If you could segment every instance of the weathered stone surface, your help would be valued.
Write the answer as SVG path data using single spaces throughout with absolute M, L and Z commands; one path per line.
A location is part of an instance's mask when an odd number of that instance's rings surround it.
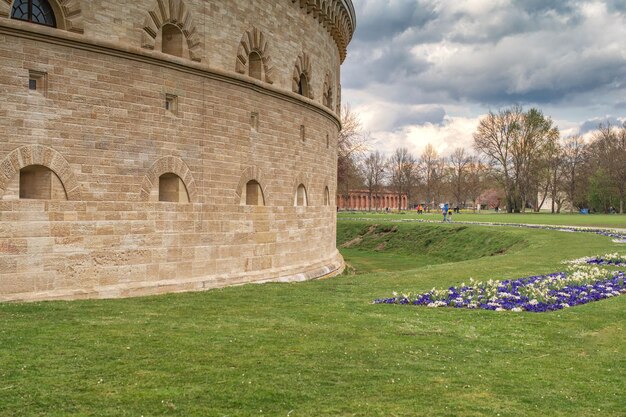
M 0 101 L 0 301 L 132 296 L 179 291 L 196 291 L 239 283 L 311 279 L 339 272 L 344 264 L 335 247 L 335 205 L 325 205 L 325 191 L 335 196 L 339 95 L 339 67 L 354 28 L 352 5 L 349 0 L 183 0 L 95 1 L 51 0 L 60 28 L 52 28 L 9 19 L 8 2 L 0 0 L 0 83 L 3 95 Z M 36 164 L 52 171 L 66 193 L 52 193 L 52 200 L 20 198 L 20 170 Z M 185 186 L 186 202 L 159 201 L 159 177 L 164 174 L 176 174 Z M 183 37 L 181 49 L 166 49 L 159 24 L 170 24 L 179 28 Z M 259 183 L 265 205 L 246 206 L 246 185 L 253 180 Z M 295 72 L 304 71 L 309 85 L 307 97 L 294 93 Z M 45 89 L 29 90 L 27 81 L 32 73 L 45 74 Z M 243 55 L 257 52 L 263 65 L 259 78 Z M 294 207 L 299 186 L 305 186 L 307 207 Z M 166 109 L 166 100 L 175 104 L 175 108 Z

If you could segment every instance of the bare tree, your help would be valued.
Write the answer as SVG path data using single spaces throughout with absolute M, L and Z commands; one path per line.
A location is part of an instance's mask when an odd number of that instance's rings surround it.
M 562 159 L 564 182 L 564 186 L 570 206 L 570 213 L 572 213 L 576 204 L 577 194 L 583 180 L 581 173 L 581 167 L 585 160 L 585 145 L 581 135 L 576 135 L 565 140 L 563 146 Z
M 396 149 L 393 155 L 389 158 L 388 162 L 390 183 L 392 187 L 397 194 L 400 202 L 402 201 L 402 195 L 407 192 L 407 202 L 409 201 L 410 195 L 410 186 L 416 182 L 416 161 L 414 156 L 409 152 L 407 148 L 402 147 Z M 401 203 L 398 208 L 401 209 Z
M 546 117 L 538 109 L 532 108 L 522 115 L 519 138 L 514 143 L 514 152 L 518 175 L 516 179 L 519 186 L 522 211 L 526 209 L 528 203 L 532 202 L 535 208 L 539 207 L 538 200 L 540 176 L 547 173 L 547 177 L 550 178 L 549 161 L 559 137 L 559 132 L 557 128 L 552 126 L 552 120 Z M 547 180 L 547 186 L 544 190 L 544 197 L 549 187 L 550 179 Z
M 448 159 L 449 163 L 450 173 L 451 190 L 457 206 L 464 206 L 467 194 L 468 170 L 469 166 L 472 161 L 472 157 L 466 153 L 465 149 L 457 146 Z
M 350 189 L 355 187 L 362 183 L 361 179 L 359 178 L 358 161 L 367 150 L 367 145 L 368 135 L 363 132 L 360 120 L 357 113 L 353 112 L 350 108 L 349 103 L 341 108 L 340 118 L 342 126 L 338 136 L 337 145 L 337 176 L 338 190 L 347 200 Z
M 465 192 L 468 199 L 475 205 L 480 195 L 486 187 L 488 172 L 489 174 L 489 167 L 482 162 L 478 156 L 470 156 L 466 169 L 466 175 Z
M 563 164 L 564 155 L 564 151 L 562 146 L 558 140 L 553 140 L 547 148 L 547 152 L 545 156 L 547 169 L 549 173 L 550 180 L 549 182 L 551 201 L 551 213 L 559 213 L 564 200 L 562 191 L 565 172 L 565 168 Z
M 537 174 L 541 168 L 541 158 L 547 145 L 551 139 L 558 136 L 558 130 L 552 126 L 551 118 L 547 118 L 538 110 L 534 108 L 525 113 L 518 105 L 496 113 L 491 112 L 479 122 L 478 128 L 474 135 L 474 145 L 476 149 L 484 154 L 492 165 L 496 177 L 504 188 L 506 193 L 507 208 L 508 212 L 518 212 L 524 210 L 531 195 L 537 192 Z
M 496 114 L 490 111 L 486 117 L 480 120 L 477 130 L 474 134 L 474 147 L 485 155 L 492 167 L 494 174 L 506 191 L 507 205 L 511 210 L 515 208 L 514 200 L 517 198 L 515 187 L 515 176 L 513 158 L 513 144 L 516 139 L 521 117 L 522 110 L 518 107 L 514 107 L 506 110 L 501 110 Z
M 442 181 L 444 173 L 444 163 L 433 146 L 429 142 L 426 146 L 420 157 L 418 165 L 424 187 L 424 191 L 426 198 L 426 202 L 429 208 L 434 203 L 441 189 Z
M 385 177 L 386 171 L 386 162 L 384 156 L 378 151 L 369 153 L 362 163 L 362 173 L 369 195 L 369 208 L 370 212 L 373 205 L 372 195 L 379 191 Z
M 598 159 L 598 165 L 604 168 L 612 185 L 616 189 L 619 196 L 619 213 L 623 215 L 625 202 L 626 186 L 626 124 L 620 127 L 614 127 L 609 123 L 604 124 L 600 124 L 595 136 L 592 144 L 592 148 L 595 152 Z

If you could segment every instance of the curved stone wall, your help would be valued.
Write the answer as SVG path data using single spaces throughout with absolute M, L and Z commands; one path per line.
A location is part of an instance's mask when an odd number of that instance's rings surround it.
M 0 87 L 3 99 L 0 103 L 0 300 L 113 297 L 204 289 L 246 282 L 310 279 L 339 272 L 344 264 L 335 247 L 335 204 L 328 196 L 336 193 L 336 144 L 340 98 L 339 67 L 354 28 L 354 13 L 349 0 L 228 0 L 145 0 L 129 2 L 85 1 L 49 1 L 58 23 L 56 28 L 11 19 L 12 1 L 0 0 Z

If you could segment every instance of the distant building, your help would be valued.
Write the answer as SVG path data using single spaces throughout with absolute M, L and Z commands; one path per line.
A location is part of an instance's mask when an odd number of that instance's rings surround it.
M 370 210 L 384 210 L 387 208 L 397 210 L 399 209 L 404 210 L 408 208 L 408 198 L 406 193 L 402 193 L 399 197 L 398 193 L 387 191 L 383 191 L 372 193 L 370 203 L 370 195 L 368 190 L 355 190 L 349 192 L 348 196 L 342 195 L 338 195 L 336 196 L 338 210 Z

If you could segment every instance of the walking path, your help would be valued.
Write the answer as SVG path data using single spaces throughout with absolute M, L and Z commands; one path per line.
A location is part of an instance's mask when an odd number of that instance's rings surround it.
M 620 228 L 612 228 L 577 226 L 551 225 L 535 224 L 513 223 L 486 222 L 468 221 L 455 221 L 454 224 L 464 224 L 484 226 L 495 226 L 516 227 L 537 229 L 552 230 L 566 232 L 580 232 L 597 234 L 613 238 L 613 242 L 618 243 L 626 243 L 626 229 Z M 409 222 L 432 223 L 442 223 L 441 221 L 422 219 L 391 219 L 384 222 Z M 381 219 L 371 218 L 343 218 L 342 220 L 377 221 Z

